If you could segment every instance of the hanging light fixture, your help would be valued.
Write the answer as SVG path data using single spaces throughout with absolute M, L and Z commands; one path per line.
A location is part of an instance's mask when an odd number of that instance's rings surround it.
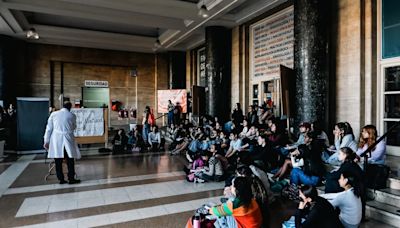
M 162 46 L 160 41 L 158 37 L 159 37 L 159 28 L 157 28 L 157 38 L 155 42 L 154 41 L 153 50 L 154 52 L 158 50 Z
M 157 37 L 157 39 L 154 44 L 154 47 L 157 49 L 161 47 L 161 44 L 159 39 Z
M 198 15 L 204 18 L 207 18 L 209 16 L 207 8 L 205 4 L 204 5 L 204 0 L 203 0 L 202 4 L 199 10 Z
M 36 40 L 40 38 L 39 34 L 38 34 L 34 28 L 31 28 L 27 31 L 26 36 L 28 39 L 32 39 Z

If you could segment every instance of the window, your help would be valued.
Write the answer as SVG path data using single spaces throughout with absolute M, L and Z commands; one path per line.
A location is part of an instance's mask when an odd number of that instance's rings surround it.
M 384 59 L 389 58 L 396 57 L 400 56 L 400 42 L 399 44 L 400 36 L 400 15 L 399 11 L 400 5 L 400 0 L 382 0 L 382 58 Z
M 384 132 L 381 132 L 381 134 L 385 133 L 392 126 L 398 121 L 400 121 L 400 66 L 393 66 L 391 67 L 384 68 L 383 75 L 384 84 L 384 88 L 383 94 L 384 98 L 383 111 L 383 123 L 384 121 L 383 128 Z M 394 146 L 400 146 L 400 126 L 390 133 L 387 138 L 387 144 Z

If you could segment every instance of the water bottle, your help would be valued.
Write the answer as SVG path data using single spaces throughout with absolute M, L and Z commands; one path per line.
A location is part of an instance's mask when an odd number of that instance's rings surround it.
M 201 227 L 200 222 L 200 214 L 198 213 L 196 213 L 194 218 L 193 221 L 193 228 L 199 228 Z

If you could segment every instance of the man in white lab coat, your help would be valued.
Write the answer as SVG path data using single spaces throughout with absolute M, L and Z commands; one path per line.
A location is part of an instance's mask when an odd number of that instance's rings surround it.
M 70 101 L 65 101 L 63 107 L 61 110 L 51 113 L 49 118 L 47 124 L 44 137 L 44 148 L 48 150 L 48 158 L 55 158 L 56 171 L 57 177 L 61 184 L 68 183 L 64 180 L 64 176 L 62 166 L 63 159 L 66 158 L 67 162 L 68 170 L 68 178 L 69 184 L 73 184 L 80 183 L 80 180 L 75 179 L 74 159 L 77 158 L 78 160 L 81 156 L 79 149 L 75 141 L 74 135 L 74 131 L 76 127 L 76 116 L 70 112 L 72 105 Z

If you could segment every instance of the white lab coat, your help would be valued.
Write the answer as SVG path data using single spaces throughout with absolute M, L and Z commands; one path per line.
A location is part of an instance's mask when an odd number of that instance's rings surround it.
M 60 110 L 52 113 L 48 119 L 44 137 L 44 143 L 49 143 L 48 158 L 64 158 L 64 148 L 70 158 L 80 158 L 81 156 L 79 149 L 75 141 L 74 132 L 76 125 L 76 116 L 65 108 Z

